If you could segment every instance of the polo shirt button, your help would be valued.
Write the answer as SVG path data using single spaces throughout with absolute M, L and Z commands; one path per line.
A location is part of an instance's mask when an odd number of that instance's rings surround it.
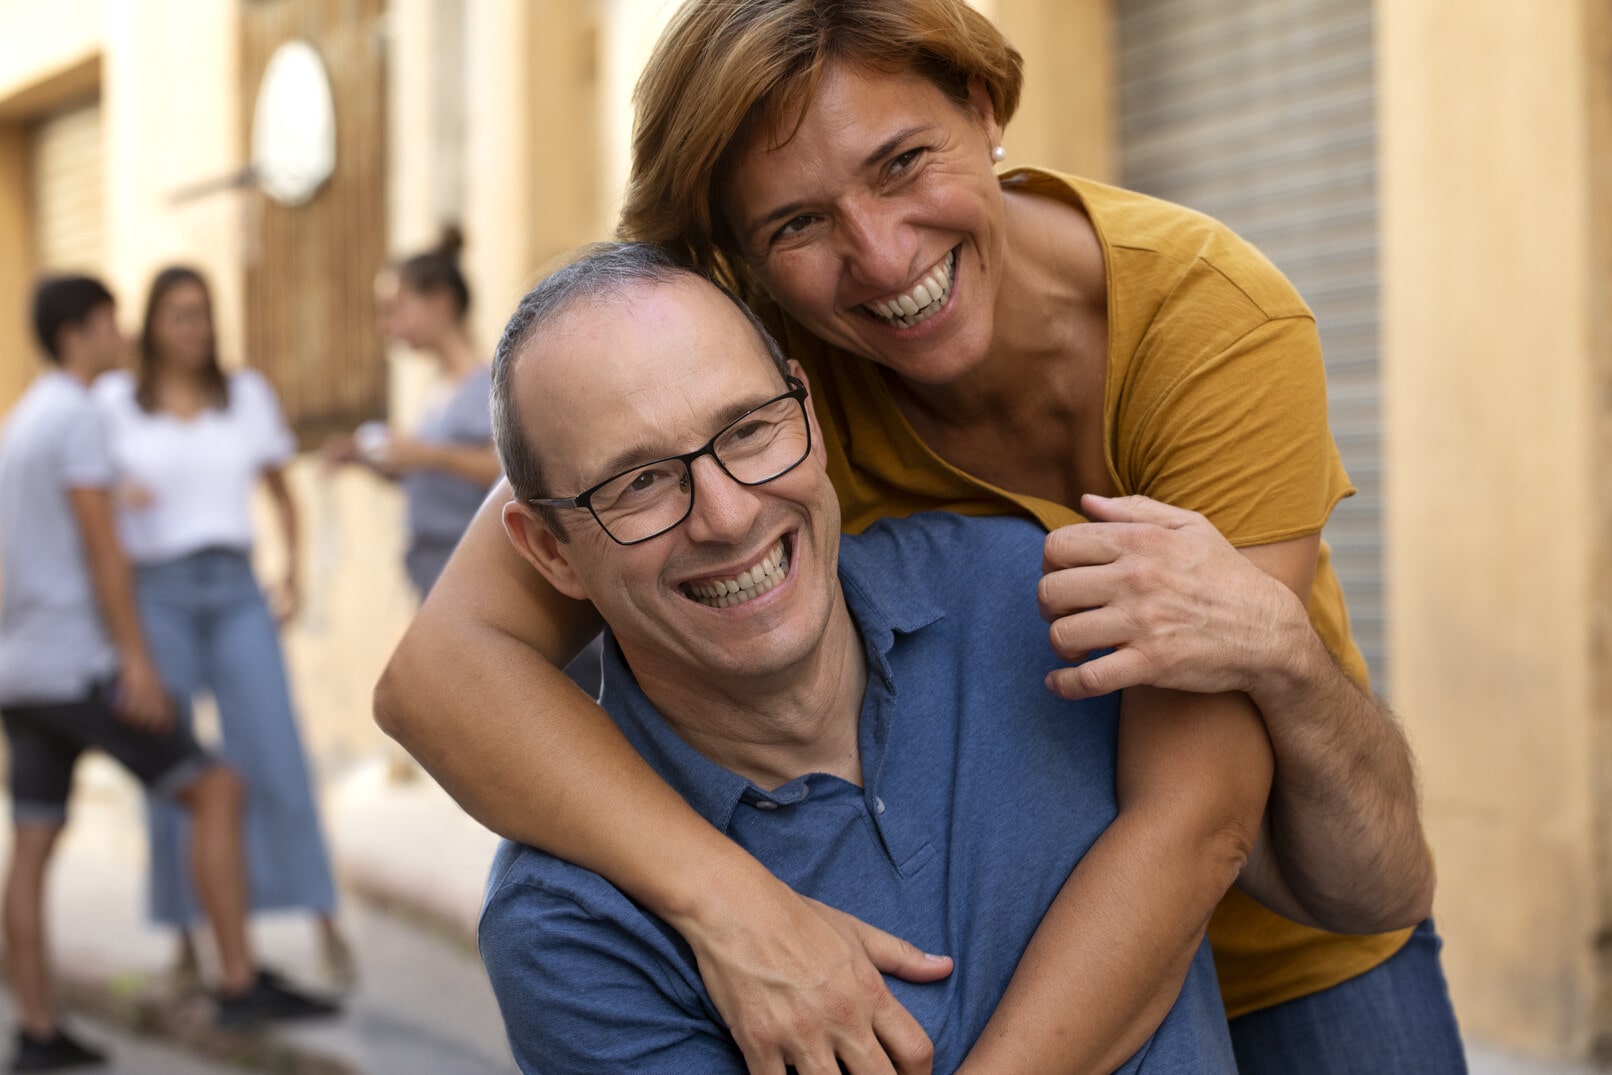
M 776 810 L 778 804 L 769 800 L 760 800 L 755 803 L 757 809 L 764 810 Z
M 885 805 L 882 800 L 882 798 L 876 797 L 875 800 L 875 809 L 876 813 L 882 815 L 885 811 Z

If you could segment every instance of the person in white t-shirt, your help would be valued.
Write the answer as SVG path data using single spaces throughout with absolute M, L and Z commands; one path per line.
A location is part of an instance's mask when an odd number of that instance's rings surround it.
M 276 620 L 252 570 L 250 500 L 257 482 L 266 484 L 285 541 L 287 570 L 273 594 L 281 620 L 293 614 L 298 601 L 297 514 L 283 469 L 297 448 L 269 382 L 253 369 L 224 373 L 218 360 L 208 287 L 196 270 L 173 266 L 157 274 L 149 293 L 136 371 L 112 371 L 97 382 L 94 393 L 106 421 L 119 484 L 119 533 L 135 568 L 141 617 L 158 668 L 171 692 L 186 700 L 205 690 L 216 700 L 224 756 L 246 780 L 244 827 L 252 910 L 308 910 L 318 918 L 328 971 L 342 985 L 353 975 L 351 954 L 335 923 L 335 887 L 287 679 Z M 150 799 L 151 916 L 180 931 L 180 970 L 195 968 L 195 949 L 188 929 L 200 914 L 185 860 L 185 816 L 165 803 Z
M 139 621 L 128 562 L 115 534 L 111 489 L 115 475 L 103 424 L 87 386 L 120 360 L 124 345 L 111 294 L 98 279 L 72 275 L 41 281 L 32 300 L 35 332 L 49 360 L 0 427 L 0 674 L 0 711 L 7 745 L 13 841 L 4 886 L 3 919 L 7 969 L 19 1026 L 11 1071 L 40 1071 L 102 1063 L 105 1055 L 63 1030 L 54 1002 L 46 937 L 44 876 L 67 817 L 75 764 L 87 749 L 109 754 L 152 791 L 180 804 L 191 814 L 195 875 L 215 938 L 220 966 L 216 1018 L 221 1027 L 246 1028 L 271 1020 L 335 1014 L 335 1004 L 301 993 L 256 965 L 246 925 L 247 888 L 241 847 L 241 783 L 237 774 L 198 744 L 165 689 Z

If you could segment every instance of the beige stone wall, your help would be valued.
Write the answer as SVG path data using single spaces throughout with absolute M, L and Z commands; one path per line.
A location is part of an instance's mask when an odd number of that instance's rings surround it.
M 1612 490 L 1601 473 L 1612 442 L 1605 409 L 1612 362 L 1612 159 L 1607 15 L 1597 0 L 1379 3 L 1389 607 L 1397 701 L 1421 757 L 1429 823 L 1442 878 L 1438 908 L 1458 1010 L 1469 1033 L 1546 1052 L 1584 1056 L 1607 1031 L 1608 970 L 1596 956 L 1608 913 L 1608 624 Z M 547 259 L 608 232 L 625 169 L 629 92 L 667 0 L 462 0 L 464 130 L 446 132 L 431 89 L 440 72 L 432 0 L 393 0 L 389 28 L 389 242 L 396 253 L 431 242 L 443 218 L 457 216 L 470 236 L 467 265 L 478 293 L 477 334 L 489 350 L 513 300 Z M 240 166 L 234 3 L 0 0 L 0 236 L 27 211 L 15 113 L 67 71 L 100 82 L 105 130 L 107 266 L 131 324 L 149 273 L 167 259 L 193 260 L 214 276 L 225 353 L 238 361 L 249 199 L 234 193 L 174 205 L 171 191 Z M 369 689 L 414 606 L 400 568 L 400 508 L 394 488 L 357 472 L 328 477 L 306 458 L 292 469 L 303 512 L 304 615 L 287 637 L 296 689 L 315 750 L 329 765 L 384 748 L 369 719 Z M 1113 130 L 1108 5 L 1100 0 L 977 0 L 1027 54 L 1027 101 L 1007 135 L 1010 158 L 1111 175 Z M 418 358 L 394 355 L 394 414 L 408 422 L 431 380 Z M 0 286 L 12 294 L 30 268 L 0 241 Z M 464 147 L 459 189 L 438 158 L 451 145 Z M 15 340 L 21 323 L 0 310 L 0 339 Z M 266 536 L 262 564 L 271 574 L 281 553 Z
M 208 275 L 215 291 L 221 350 L 228 365 L 242 363 L 242 281 L 253 221 L 251 196 L 230 190 L 180 202 L 171 197 L 179 189 L 239 170 L 246 139 L 239 122 L 236 9 L 234 4 L 163 0 L 120 5 L 84 0 L 48 4 L 0 0 L 0 235 L 17 236 L 5 223 L 27 219 L 28 163 L 22 150 L 31 118 L 60 99 L 99 89 L 103 130 L 105 275 L 119 297 L 124 328 L 136 330 L 146 285 L 156 269 L 174 260 L 196 265 Z M 326 477 L 313 459 L 301 458 L 290 469 L 302 513 L 303 613 L 284 638 L 309 744 L 326 768 L 387 747 L 370 719 L 370 689 L 415 605 L 401 570 L 401 510 L 393 486 L 357 472 Z M 28 330 L 9 304 L 0 320 L 8 354 L 0 390 L 19 390 L 33 369 L 13 356 Z M 20 305 L 35 267 L 14 241 L 0 243 L 0 287 Z M 264 578 L 277 576 L 285 555 L 261 503 L 258 557 Z M 405 25 L 399 32 L 406 40 L 430 41 Z
M 1606 931 L 1606 866 L 1600 851 L 1609 799 L 1605 778 L 1605 547 L 1604 397 L 1593 391 L 1606 360 L 1605 251 L 1594 251 L 1595 168 L 1605 177 L 1607 142 L 1593 143 L 1587 109 L 1592 86 L 1584 30 L 1591 1 L 1379 4 L 1383 260 L 1383 332 L 1389 608 L 1397 700 L 1421 759 L 1427 816 L 1442 879 L 1437 908 L 1454 998 L 1468 1033 L 1545 1052 L 1583 1056 L 1606 1028 L 1597 951 Z

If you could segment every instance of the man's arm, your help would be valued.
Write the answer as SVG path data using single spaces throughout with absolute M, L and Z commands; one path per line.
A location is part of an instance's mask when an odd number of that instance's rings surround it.
M 1138 686 L 1124 691 L 1116 779 L 1119 815 L 1078 864 L 1035 933 L 998 1008 L 959 1073 L 1035 1072 L 1113 1072 L 1141 1047 L 1172 1008 L 1214 908 L 1241 871 L 1255 845 L 1270 783 L 1271 753 L 1260 719 L 1246 699 L 1235 694 L 1204 696 Z
M 706 985 L 754 1072 L 778 1072 L 789 1049 L 812 1049 L 814 1058 L 799 1073 L 837 1072 L 833 1057 L 845 1060 L 851 1073 L 928 1073 L 932 1049 L 919 1024 L 892 998 L 879 970 L 920 982 L 945 976 L 951 961 L 933 961 L 908 944 L 859 923 L 854 926 L 798 895 L 696 814 L 642 759 L 603 711 L 559 671 L 601 627 L 593 608 L 561 596 L 521 559 L 504 534 L 500 510 L 511 494 L 501 482 L 478 514 L 390 660 L 375 691 L 375 716 L 382 729 L 402 743 L 465 809 L 490 829 L 602 875 L 677 929 L 693 947 Z
M 116 705 L 119 715 L 130 724 L 155 734 L 167 730 L 174 718 L 172 703 L 146 649 L 135 600 L 132 572 L 116 534 L 110 493 L 102 487 L 69 488 L 69 501 L 82 538 L 92 585 L 108 631 L 118 655 L 120 667 Z
M 1430 914 L 1434 875 L 1422 830 L 1410 751 L 1395 719 L 1340 671 L 1309 621 L 1302 598 L 1310 592 L 1319 538 L 1314 536 L 1243 550 L 1234 549 L 1203 516 L 1141 497 L 1110 499 L 1087 496 L 1081 507 L 1092 521 L 1049 534 L 1041 602 L 1059 656 L 1078 662 L 1093 650 L 1112 647 L 1114 653 L 1052 673 L 1048 685 L 1066 697 L 1082 697 L 1143 684 L 1201 693 L 1242 691 L 1252 698 L 1265 722 L 1276 760 L 1269 821 L 1275 862 L 1296 897 L 1322 926 L 1343 932 L 1374 932 L 1412 925 Z

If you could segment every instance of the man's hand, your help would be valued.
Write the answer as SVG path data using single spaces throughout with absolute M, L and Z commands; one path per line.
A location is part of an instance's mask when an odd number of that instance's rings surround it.
M 162 735 L 172 727 L 175 717 L 173 703 L 153 665 L 145 657 L 124 660 L 120 671 L 114 702 L 114 710 L 119 719 L 138 730 L 151 735 Z
M 1047 677 L 1048 688 L 1068 699 L 1090 697 L 1141 684 L 1198 693 L 1252 691 L 1259 676 L 1291 646 L 1296 632 L 1310 630 L 1305 609 L 1292 590 L 1254 564 L 1227 541 L 1203 515 L 1139 496 L 1108 498 L 1087 495 L 1080 503 L 1090 522 L 1053 530 L 1046 541 L 1038 599 L 1055 651 L 1074 666 L 1056 670 Z M 1106 648 L 1115 652 L 1087 661 L 1089 652 Z
M 789 922 L 733 922 L 727 937 L 688 938 L 695 951 L 701 976 L 743 1054 L 751 1075 L 782 1075 L 788 1064 L 800 1075 L 838 1075 L 842 1068 L 851 1075 L 929 1075 L 934 1047 L 920 1025 L 892 996 L 879 973 L 883 971 L 913 982 L 935 981 L 952 972 L 951 958 L 926 955 L 908 943 L 814 900 L 798 896 L 796 903 L 781 906 Z

